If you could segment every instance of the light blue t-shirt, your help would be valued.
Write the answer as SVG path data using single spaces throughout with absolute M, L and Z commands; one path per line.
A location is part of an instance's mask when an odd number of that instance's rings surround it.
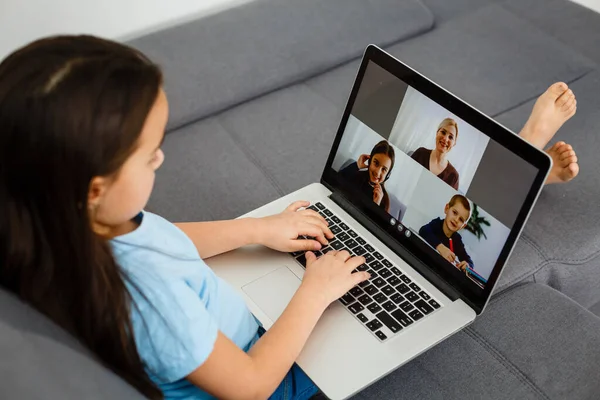
M 135 231 L 110 240 L 116 260 L 132 282 L 127 284 L 133 298 L 132 319 L 134 334 L 138 350 L 149 375 L 162 389 L 167 399 L 209 399 L 209 395 L 184 379 L 207 359 L 212 350 L 219 330 L 246 352 L 256 339 L 258 324 L 241 297 L 226 283 L 215 275 L 200 257 L 192 241 L 177 227 L 155 214 L 144 212 L 138 216 L 139 227 Z

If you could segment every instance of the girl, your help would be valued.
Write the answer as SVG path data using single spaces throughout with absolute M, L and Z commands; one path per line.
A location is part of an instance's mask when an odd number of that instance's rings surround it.
M 344 177 L 348 183 L 352 184 L 354 188 L 373 200 L 373 202 L 382 208 L 388 213 L 390 212 L 390 201 L 389 196 L 385 187 L 385 183 L 389 178 L 395 163 L 395 153 L 394 149 L 386 140 L 382 140 L 373 147 L 370 154 L 361 154 L 356 162 L 352 163 L 340 171 L 340 175 Z
M 169 110 L 159 69 L 137 51 L 119 44 L 92 37 L 64 37 L 39 40 L 9 56 L 0 67 L 0 283 L 83 342 L 103 363 L 149 398 L 210 398 L 263 399 L 267 397 L 305 399 L 317 393 L 316 387 L 293 363 L 327 305 L 370 276 L 365 272 L 352 273 L 365 259 L 333 251 L 317 260 L 313 253 L 307 252 L 307 267 L 302 284 L 283 314 L 268 333 L 263 333 L 238 294 L 212 273 L 202 259 L 252 243 L 262 244 L 281 251 L 318 250 L 333 237 L 323 217 L 306 208 L 308 202 L 297 202 L 280 214 L 269 218 L 173 225 L 158 216 L 143 211 L 152 190 L 155 173 L 165 159 L 161 147 Z M 295 240 L 301 234 L 317 240 Z

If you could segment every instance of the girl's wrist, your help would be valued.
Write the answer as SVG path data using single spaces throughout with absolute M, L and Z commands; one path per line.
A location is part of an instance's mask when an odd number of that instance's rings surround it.
M 322 314 L 325 310 L 333 301 L 329 299 L 320 291 L 316 290 L 309 286 L 303 281 L 297 291 L 295 296 L 297 296 L 302 299 L 303 304 L 305 304 L 308 309 L 311 309 L 315 312 Z
M 243 226 L 243 230 L 245 239 L 244 241 L 246 245 L 260 244 L 264 244 L 264 226 L 263 219 L 259 218 L 243 218 L 239 220 Z

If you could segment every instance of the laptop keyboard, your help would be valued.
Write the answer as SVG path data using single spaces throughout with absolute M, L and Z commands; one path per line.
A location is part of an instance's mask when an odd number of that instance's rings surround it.
M 370 244 L 353 230 L 330 210 L 325 207 L 321 202 L 307 207 L 317 212 L 327 220 L 330 230 L 334 233 L 335 237 L 328 245 L 315 253 L 318 257 L 332 250 L 346 250 L 352 255 L 357 255 L 365 257 L 366 262 L 358 267 L 357 271 L 368 271 L 371 275 L 370 279 L 357 285 L 339 299 L 348 311 L 367 329 L 381 341 L 386 341 L 400 332 L 425 318 L 441 307 L 439 303 L 434 300 L 431 295 L 417 285 L 397 266 L 387 259 Z M 306 268 L 306 259 L 303 251 L 291 253 L 302 266 Z

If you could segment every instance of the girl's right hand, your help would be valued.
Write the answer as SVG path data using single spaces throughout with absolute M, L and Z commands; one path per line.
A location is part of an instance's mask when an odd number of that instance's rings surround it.
M 373 191 L 373 202 L 377 204 L 378 205 L 380 205 L 384 195 L 383 190 L 380 184 L 378 183 L 376 183 L 374 188 Z
M 317 296 L 321 297 L 325 307 L 342 296 L 352 288 L 362 282 L 370 278 L 370 274 L 364 271 L 361 271 L 353 273 L 352 271 L 365 262 L 364 257 L 354 257 L 350 258 L 350 254 L 344 250 L 342 251 L 331 251 L 317 259 L 314 253 L 310 252 L 306 252 L 306 268 L 301 287 Z
M 364 169 L 368 167 L 367 162 L 370 159 L 370 155 L 366 154 L 361 154 L 358 159 L 357 161 L 357 165 L 359 169 Z

